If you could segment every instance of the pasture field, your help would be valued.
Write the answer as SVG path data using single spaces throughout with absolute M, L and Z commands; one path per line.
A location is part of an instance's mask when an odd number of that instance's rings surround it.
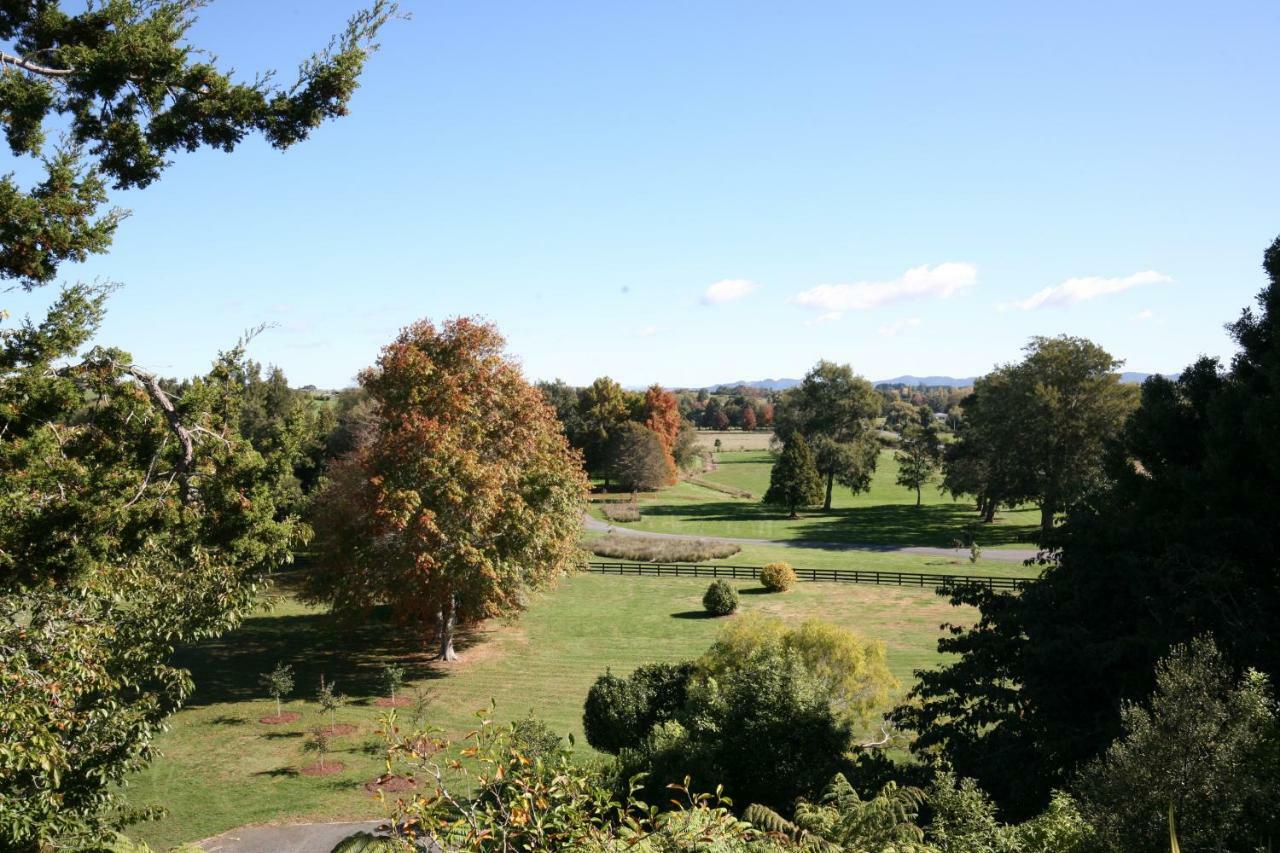
M 536 599 L 518 622 L 490 622 L 469 632 L 458 644 L 463 661 L 445 668 L 426 660 L 413 636 L 390 623 L 382 611 L 356 625 L 341 625 L 324 612 L 292 597 L 286 580 L 273 610 L 251 616 L 238 631 L 184 652 L 179 662 L 192 670 L 198 688 L 187 707 L 171 719 L 171 730 L 158 740 L 162 754 L 149 769 L 130 780 L 130 797 L 136 805 L 163 804 L 170 812 L 162 821 L 134 826 L 129 833 L 160 848 L 210 836 L 246 823 L 381 817 L 385 808 L 361 786 L 384 771 L 377 732 L 380 665 L 394 658 L 406 666 L 412 686 L 434 694 L 424 719 L 457 737 L 466 733 L 476 711 L 496 701 L 498 719 L 513 719 L 531 712 L 560 732 L 573 733 L 584 756 L 591 752 L 581 734 L 580 711 L 589 684 L 608 667 L 622 674 L 643 663 L 691 658 L 705 650 L 724 621 L 704 617 L 700 602 L 705 580 L 577 575 Z M 972 621 L 973 611 L 951 607 L 931 590 L 806 583 L 783 595 L 767 595 L 754 583 L 741 580 L 742 610 L 770 613 L 792 622 L 815 616 L 885 641 L 890 667 L 906 691 L 913 669 L 936 665 L 940 623 Z M 321 721 L 312 697 L 321 672 L 351 699 L 336 720 L 359 727 L 357 733 L 338 739 L 328 760 L 345 763 L 346 771 L 317 779 L 297 772 L 315 759 L 301 752 L 304 732 Z M 284 709 L 302 713 L 299 722 L 272 726 L 258 721 L 276 710 L 257 679 L 281 660 L 295 667 L 298 688 Z
M 767 450 L 717 454 L 717 469 L 700 475 L 700 479 L 752 493 L 752 498 L 739 498 L 685 481 L 655 494 L 640 495 L 641 521 L 624 525 L 629 529 L 685 535 L 691 537 L 706 536 L 899 546 L 951 547 L 964 528 L 978 520 L 972 503 L 953 500 L 932 484 L 922 490 L 923 506 L 915 507 L 915 493 L 895 483 L 898 467 L 891 450 L 882 450 L 869 492 L 855 495 L 837 483 L 833 491 L 833 508 L 828 514 L 819 508 L 802 511 L 797 519 L 788 519 L 785 512 L 759 503 L 768 486 L 773 457 Z M 976 526 L 978 541 L 983 548 L 1034 548 L 1033 537 L 1038 528 L 1039 512 L 1030 507 L 998 513 L 996 523 Z
M 772 430 L 760 430 L 748 432 L 741 430 L 714 430 L 698 429 L 697 433 L 699 445 L 712 450 L 717 439 L 721 440 L 721 451 L 726 452 L 751 451 L 761 451 L 768 450 L 773 434 Z

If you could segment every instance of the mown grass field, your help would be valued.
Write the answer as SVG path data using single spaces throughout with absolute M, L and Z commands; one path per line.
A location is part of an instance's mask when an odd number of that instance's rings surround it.
M 717 469 L 700 475 L 700 479 L 752 493 L 753 498 L 741 498 L 685 481 L 655 494 L 640 495 L 641 521 L 625 525 L 631 529 L 695 536 L 707 536 L 900 546 L 952 547 L 966 526 L 978 521 L 972 503 L 957 501 L 939 492 L 936 483 L 925 487 L 922 494 L 923 506 L 915 507 L 916 493 L 896 484 L 898 468 L 892 451 L 882 451 L 869 491 L 856 495 L 836 484 L 831 512 L 814 509 L 802 511 L 798 519 L 788 519 L 784 511 L 762 505 L 760 500 L 767 488 L 774 457 L 766 450 L 717 453 Z M 1034 507 L 1000 513 L 993 525 L 976 525 L 978 541 L 983 548 L 1004 547 L 1034 548 L 1033 538 L 1039 519 Z
M 772 430 L 763 430 L 748 432 L 741 430 L 709 430 L 699 429 L 697 433 L 699 445 L 709 449 L 714 449 L 716 440 L 721 441 L 721 451 L 762 451 L 768 449 L 773 435 Z
M 180 662 L 192 670 L 198 687 L 188 707 L 173 718 L 171 731 L 160 738 L 161 759 L 130 781 L 130 796 L 137 805 L 162 804 L 171 812 L 162 822 L 134 826 L 129 832 L 161 848 L 209 836 L 245 823 L 380 817 L 383 807 L 360 786 L 383 771 L 377 731 L 380 666 L 391 659 L 406 664 L 414 686 L 434 693 L 424 720 L 457 735 L 465 734 L 475 711 L 496 700 L 499 719 L 512 719 L 531 712 L 559 731 L 576 735 L 579 750 L 589 753 L 579 727 L 582 701 L 592 681 L 608 667 L 622 674 L 645 662 L 694 658 L 710 644 L 723 621 L 705 618 L 699 601 L 707 582 L 695 579 L 647 579 L 578 575 L 536 600 L 518 622 L 485 624 L 462 639 L 462 662 L 443 668 L 424 659 L 411 631 L 388 624 L 385 612 L 355 625 L 343 625 L 285 592 L 272 611 L 255 614 L 236 632 L 183 653 Z M 784 595 L 767 595 L 754 583 L 741 581 L 742 610 L 768 612 L 790 621 L 817 617 L 885 641 L 890 665 L 905 691 L 913 669 L 935 665 L 940 623 L 971 621 L 973 612 L 954 608 L 928 589 L 802 583 Z M 315 779 L 297 773 L 315 759 L 301 752 L 304 731 L 321 720 L 312 698 L 321 672 L 352 700 L 336 719 L 360 727 L 357 733 L 337 740 L 330 758 L 348 765 L 343 773 Z M 296 669 L 298 689 L 286 708 L 303 714 L 297 723 L 273 726 L 257 721 L 276 710 L 257 680 L 280 660 Z M 903 567 L 925 562 L 884 556 Z M 743 552 L 757 562 L 765 555 Z

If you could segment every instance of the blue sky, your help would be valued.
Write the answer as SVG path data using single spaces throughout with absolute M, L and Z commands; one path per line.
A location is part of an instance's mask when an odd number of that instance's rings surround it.
M 976 374 L 1014 358 L 1031 335 L 1067 333 L 1091 337 L 1139 371 L 1176 371 L 1200 354 L 1231 355 L 1223 328 L 1262 286 L 1261 252 L 1280 230 L 1280 172 L 1276 168 L 1279 5 L 1272 3 L 563 3 L 409 2 L 412 19 L 389 25 L 348 116 L 284 155 L 254 140 L 234 154 L 180 155 L 159 185 L 116 199 L 131 210 L 111 254 L 65 270 L 67 277 L 122 281 L 101 339 L 131 350 L 140 363 L 168 374 L 195 373 L 248 326 L 276 322 L 251 348 L 254 358 L 281 365 L 296 384 L 344 386 L 403 325 L 417 318 L 479 313 L 497 323 L 530 376 L 584 383 L 606 372 L 626 384 L 686 385 L 801 374 L 820 357 L 849 363 L 871 379 L 906 373 Z M 291 68 L 343 24 L 350 3 L 219 0 L 204 10 L 193 37 L 238 69 Z M 53 293 L 7 294 L 10 310 L 36 311 Z

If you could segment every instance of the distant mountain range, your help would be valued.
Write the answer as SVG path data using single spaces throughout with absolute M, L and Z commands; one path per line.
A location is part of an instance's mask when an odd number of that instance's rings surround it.
M 940 386 L 958 388 L 972 386 L 976 377 L 955 377 L 939 375 L 920 376 L 912 375 L 902 375 L 896 377 L 873 381 L 874 385 Z M 770 379 L 749 380 L 705 386 L 709 389 L 726 388 L 741 386 L 777 391 L 785 390 L 800 384 L 801 379 L 785 378 Z M 1121 372 L 1120 379 L 1123 384 L 1140 384 L 1153 374 L 1138 372 Z M 1169 378 L 1176 379 L 1179 374 L 1168 374 Z

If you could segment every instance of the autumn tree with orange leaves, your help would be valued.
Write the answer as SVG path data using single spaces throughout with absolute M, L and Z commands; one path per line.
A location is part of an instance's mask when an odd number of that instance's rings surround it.
M 514 613 L 522 609 L 529 591 L 547 586 L 579 560 L 577 544 L 587 484 L 578 453 L 569 447 L 553 411 L 503 352 L 504 340 L 493 325 L 462 317 L 437 327 L 425 320 L 407 327 L 381 354 L 375 367 L 362 372 L 360 382 L 378 406 L 378 422 L 367 442 L 331 468 L 330 480 L 315 501 L 318 564 L 310 580 L 310 596 L 341 611 L 359 611 L 385 601 L 401 621 L 434 629 L 440 661 L 455 660 L 454 635 L 458 623 Z
M 646 390 L 644 404 L 645 415 L 644 426 L 651 430 L 657 436 L 665 454 L 667 466 L 667 484 L 673 484 L 678 480 L 676 465 L 674 459 L 674 450 L 682 422 L 677 399 L 674 394 L 655 384 Z

